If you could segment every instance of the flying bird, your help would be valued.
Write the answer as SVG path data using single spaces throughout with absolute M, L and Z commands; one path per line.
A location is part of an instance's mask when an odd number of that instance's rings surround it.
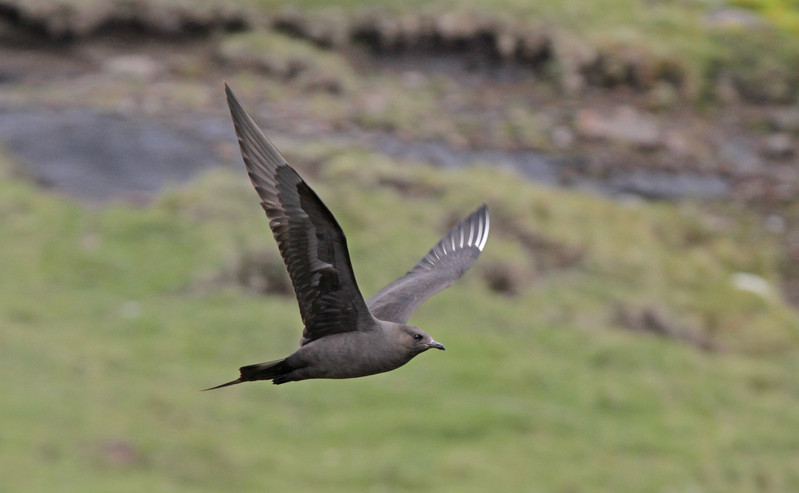
M 275 384 L 318 378 L 339 379 L 360 377 L 396 369 L 428 349 L 446 349 L 426 332 L 406 323 L 411 315 L 425 300 L 453 283 L 475 262 L 485 246 L 489 231 L 488 207 L 483 204 L 449 231 L 413 268 L 366 301 L 358 288 L 350 260 L 344 233 L 333 215 L 317 195 L 287 162 L 246 111 L 226 83 L 227 100 L 245 165 L 265 212 L 294 289 L 304 327 L 299 349 L 283 359 L 241 367 L 239 379 L 205 390 L 210 390 L 249 381 L 270 380 Z

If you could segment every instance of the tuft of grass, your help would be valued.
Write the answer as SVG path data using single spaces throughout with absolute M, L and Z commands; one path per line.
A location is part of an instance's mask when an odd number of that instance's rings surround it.
M 225 63 L 237 68 L 245 68 L 264 72 L 280 80 L 290 80 L 309 90 L 321 90 L 336 93 L 353 91 L 357 86 L 357 77 L 345 59 L 338 53 L 315 46 L 309 42 L 293 38 L 271 31 L 255 31 L 228 35 L 218 45 L 218 57 Z

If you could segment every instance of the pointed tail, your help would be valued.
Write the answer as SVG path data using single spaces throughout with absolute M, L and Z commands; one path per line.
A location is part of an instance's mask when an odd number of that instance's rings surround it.
M 220 385 L 204 389 L 202 389 L 202 391 L 206 391 L 213 390 L 241 383 L 244 381 L 240 378 L 233 381 L 228 382 Z
M 288 365 L 285 358 L 268 362 L 245 366 L 240 368 L 240 377 L 235 380 L 216 386 L 205 389 L 203 391 L 213 390 L 237 384 L 244 382 L 260 380 L 269 380 L 279 377 L 291 372 L 294 369 Z

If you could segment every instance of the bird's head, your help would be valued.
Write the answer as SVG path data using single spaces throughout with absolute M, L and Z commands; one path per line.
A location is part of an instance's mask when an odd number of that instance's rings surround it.
M 437 342 L 427 333 L 423 330 L 413 326 L 406 325 L 401 327 L 400 334 L 400 339 L 403 345 L 413 354 L 418 354 L 432 348 L 443 350 L 445 350 L 445 346 L 442 344 Z

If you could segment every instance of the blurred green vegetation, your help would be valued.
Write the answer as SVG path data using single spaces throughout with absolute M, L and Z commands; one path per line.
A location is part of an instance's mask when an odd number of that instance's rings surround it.
M 732 2 L 617 0 L 586 1 L 446 0 L 395 2 L 384 0 L 351 0 L 333 3 L 319 0 L 284 1 L 280 0 L 136 0 L 132 2 L 108 2 L 97 0 L 56 0 L 52 2 L 8 1 L 19 7 L 22 18 L 36 19 L 56 33 L 71 30 L 81 34 L 105 15 L 118 20 L 132 19 L 141 25 L 168 31 L 182 25 L 203 25 L 223 13 L 243 9 L 242 17 L 255 29 L 262 29 L 276 19 L 292 19 L 293 28 L 285 30 L 339 48 L 353 38 L 351 28 L 370 29 L 390 41 L 408 26 L 423 23 L 440 25 L 439 35 L 453 39 L 470 34 L 496 44 L 505 36 L 524 44 L 546 38 L 547 67 L 542 71 L 570 92 L 573 75 L 583 73 L 593 85 L 603 87 L 629 85 L 644 91 L 654 90 L 666 83 L 687 100 L 700 103 L 724 103 L 731 84 L 745 101 L 795 103 L 799 90 L 799 76 L 794 69 L 799 61 L 799 7 L 792 0 L 736 0 Z M 244 37 L 229 41 L 221 50 L 222 57 L 281 72 L 285 66 L 307 59 L 308 49 L 278 38 L 267 40 Z M 350 70 L 334 57 L 317 55 L 308 69 L 314 82 L 318 73 L 337 79 Z M 266 57 L 262 47 L 268 46 L 278 53 Z
M 780 253 L 755 216 L 732 207 L 614 202 L 605 198 L 530 185 L 511 174 L 479 168 L 453 173 L 390 160 L 361 151 L 319 146 L 287 153 L 331 208 L 347 233 L 355 270 L 364 293 L 371 294 L 415 263 L 452 223 L 485 200 L 492 209 L 492 233 L 483 257 L 463 279 L 425 304 L 411 320 L 448 345 L 445 353 L 425 354 L 395 372 L 351 381 L 307 381 L 277 387 L 261 382 L 203 394 L 199 389 L 231 379 L 239 366 L 285 355 L 297 345 L 301 326 L 292 295 L 259 296 L 227 272 L 259 247 L 273 263 L 275 246 L 244 172 L 213 171 L 143 207 L 119 203 L 96 209 L 37 189 L 4 166 L 0 168 L 0 363 L 3 421 L 0 430 L 0 470 L 4 491 L 116 492 L 163 491 L 489 491 L 797 491 L 799 482 L 799 382 L 799 317 L 775 294 L 739 291 L 731 281 L 737 271 L 759 275 L 778 289 Z M 653 307 L 674 327 L 671 338 L 624 329 L 619 311 Z M 713 351 L 697 348 L 696 339 L 710 341 Z
M 487 3 L 483 0 L 454 1 L 448 0 L 397 2 L 382 0 L 352 0 L 333 4 L 316 0 L 301 0 L 290 5 L 278 0 L 248 0 L 242 4 L 270 14 L 296 9 L 303 12 L 322 29 L 334 30 L 366 13 L 382 18 L 397 19 L 422 13 L 434 18 L 443 19 L 453 32 L 469 32 L 470 27 L 481 22 L 498 37 L 505 35 L 525 35 L 535 31 L 549 37 L 554 57 L 549 73 L 557 78 L 575 70 L 588 72 L 594 83 L 604 86 L 630 84 L 648 90 L 663 82 L 675 85 L 682 95 L 695 102 L 710 103 L 723 99 L 724 85 L 731 82 L 747 101 L 795 102 L 799 89 L 799 77 L 793 69 L 799 62 L 799 7 L 791 0 L 739 0 L 727 4 L 716 2 L 617 0 L 585 1 L 531 1 L 503 0 Z M 585 66 L 572 66 L 595 57 L 595 61 Z M 387 21 L 389 32 L 397 26 Z
M 793 0 L 734 0 L 730 3 L 735 5 L 761 13 L 776 24 L 795 33 L 799 33 L 799 4 Z

